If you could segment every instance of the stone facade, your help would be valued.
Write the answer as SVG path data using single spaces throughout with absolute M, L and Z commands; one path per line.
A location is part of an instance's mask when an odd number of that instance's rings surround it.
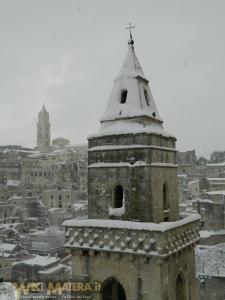
M 163 221 L 164 217 L 168 217 L 171 221 L 176 219 L 178 214 L 178 202 L 177 177 L 175 159 L 176 159 L 175 140 L 154 135 L 146 134 L 138 134 L 140 135 L 113 136 L 102 138 L 94 138 L 89 140 L 89 170 L 88 174 L 89 188 L 89 218 L 109 218 L 109 209 L 113 204 L 113 190 L 118 185 L 122 185 L 124 189 L 126 208 L 126 212 L 122 218 L 125 219 L 154 222 L 158 223 Z M 164 216 L 163 209 L 163 186 L 169 185 L 167 197 L 169 208 L 168 216 Z M 98 146 L 102 146 L 100 150 L 96 150 Z M 134 146 L 142 144 L 142 146 Z
M 54 190 L 44 190 L 42 199 L 45 206 L 49 208 L 70 208 L 74 201 L 74 190 L 66 190 L 56 189 Z

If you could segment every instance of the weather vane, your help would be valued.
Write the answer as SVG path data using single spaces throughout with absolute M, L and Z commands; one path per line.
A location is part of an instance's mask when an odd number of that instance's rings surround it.
M 127 26 L 126 29 L 130 31 L 130 39 L 132 40 L 133 39 L 132 36 L 132 31 L 131 30 L 136 27 L 130 23 L 129 24 L 128 28 Z

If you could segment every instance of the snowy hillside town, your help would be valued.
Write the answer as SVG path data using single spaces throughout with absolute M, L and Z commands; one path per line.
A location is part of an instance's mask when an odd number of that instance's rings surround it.
M 213 152 L 209 160 L 203 157 L 197 157 L 194 150 L 178 153 L 175 148 L 175 137 L 164 130 L 163 126 L 146 78 L 134 50 L 134 41 L 130 32 L 127 56 L 116 79 L 104 114 L 102 118 L 99 133 L 88 136 L 88 145 L 71 145 L 68 139 L 60 137 L 51 141 L 51 133 L 50 116 L 44 104 L 37 117 L 36 147 L 32 148 L 10 145 L 0 147 L 0 200 L 1 214 L 0 223 L 0 299 L 12 299 L 17 292 L 12 283 L 47 282 L 60 282 L 83 281 L 90 271 L 85 266 L 88 260 L 94 279 L 103 283 L 101 299 L 134 299 L 132 295 L 136 289 L 125 290 L 128 283 L 136 273 L 138 259 L 142 273 L 158 272 L 156 262 L 160 259 L 160 268 L 173 268 L 172 276 L 178 272 L 174 290 L 164 287 L 173 299 L 222 299 L 225 295 L 225 290 L 221 289 L 225 281 L 225 266 L 224 262 L 225 236 L 224 198 L 225 192 L 225 152 Z M 155 300 L 158 292 L 154 287 L 148 291 L 148 283 L 140 276 L 140 281 L 145 287 L 146 295 L 153 294 Z M 119 282 L 115 279 L 104 282 L 104 278 L 108 273 L 122 278 Z M 34 293 L 27 295 L 20 294 L 20 299 L 33 299 Z M 119 260 L 124 272 L 110 263 Z M 107 298 L 115 288 L 116 298 Z M 164 271 L 164 274 L 169 281 L 175 280 Z M 190 291 L 186 286 L 186 281 L 192 284 Z M 162 284 L 158 278 L 155 285 Z M 65 299 L 63 294 L 56 299 Z M 148 299 L 142 291 L 143 299 Z M 97 275 L 103 267 L 101 276 Z M 45 296 L 45 290 L 39 296 Z M 120 284 L 124 279 L 124 287 Z
M 208 0 L 171 0 L 167 2 L 149 0 L 137 1 L 113 1 L 43 0 L 0 1 L 0 32 L 2 37 L 0 51 L 0 300 L 218 300 L 225 300 L 225 142 L 223 138 L 225 86 L 223 81 L 225 66 L 224 18 L 225 2 L 220 0 L 215 5 Z

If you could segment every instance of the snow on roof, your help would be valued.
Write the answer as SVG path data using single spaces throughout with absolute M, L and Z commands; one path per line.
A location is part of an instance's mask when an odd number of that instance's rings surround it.
M 214 231 L 210 230 L 212 231 L 208 231 L 204 230 L 200 231 L 200 237 L 203 238 L 207 238 L 211 236 L 218 235 L 225 235 L 225 231 L 223 228 L 222 230 Z
M 98 133 L 94 134 L 88 136 L 88 138 L 99 137 L 107 135 L 129 134 L 133 134 L 133 135 L 141 133 L 152 134 L 160 135 L 162 136 L 175 138 L 175 136 L 168 132 L 167 132 L 163 129 L 162 125 L 158 124 L 152 123 L 148 125 L 144 126 L 144 124 L 139 123 L 135 123 L 130 120 L 116 120 L 118 121 L 114 121 L 103 123 L 102 122 L 101 127 Z
M 49 256 L 42 256 L 36 255 L 32 258 L 26 259 L 14 264 L 19 264 L 21 263 L 32 266 L 37 265 L 43 267 L 45 267 L 52 264 L 56 263 L 60 261 L 60 259 L 55 257 Z
M 222 191 L 212 191 L 206 192 L 203 194 L 214 195 L 225 195 L 225 191 L 223 190 L 224 191 L 220 190 Z
M 189 182 L 188 181 L 188 185 L 199 183 L 199 180 L 193 180 Z
M 45 229 L 46 230 L 41 230 L 33 232 L 31 235 L 34 236 L 47 236 L 52 235 L 50 236 L 55 235 L 64 235 L 64 232 L 60 230 L 58 230 L 55 226 L 51 226 Z
M 215 246 L 210 246 L 204 247 L 200 245 L 196 247 L 196 261 L 197 273 L 200 275 L 204 275 L 216 277 L 225 277 L 225 244 L 219 244 Z
M 77 202 L 73 204 L 73 208 L 74 207 L 76 211 L 82 208 L 87 206 L 87 202 L 85 201 L 81 202 Z
M 12 151 L 16 152 L 27 153 L 31 153 L 36 154 L 34 153 L 39 153 L 39 151 L 31 150 L 24 150 L 16 149 Z
M 115 168 L 122 167 L 128 167 L 145 166 L 149 166 L 149 164 L 144 163 L 146 162 L 140 161 L 138 161 L 133 164 L 128 163 L 130 162 L 126 162 L 110 163 L 103 163 L 105 162 L 96 163 L 89 165 L 88 168 L 102 168 L 107 167 L 105 168 L 112 167 L 117 167 Z
M 83 219 L 81 220 L 75 219 L 64 221 L 63 226 L 68 227 L 78 227 L 82 226 L 91 227 L 102 227 L 111 228 L 128 229 L 139 230 L 158 231 L 162 232 L 181 226 L 194 221 L 200 220 L 200 215 L 196 214 L 192 214 L 188 215 L 182 219 L 174 222 L 163 222 L 158 224 L 154 223 L 146 222 L 136 222 L 117 220 L 113 220 L 91 219 Z
M 208 181 L 225 181 L 225 178 L 207 178 Z
M 18 186 L 20 184 L 20 180 L 15 180 L 7 179 L 7 186 Z
M 225 166 L 225 162 L 221 162 L 223 163 L 209 163 L 205 165 L 208 167 L 216 167 Z
M 88 152 L 97 151 L 117 150 L 130 149 L 144 149 L 142 148 L 154 149 L 165 150 L 177 152 L 178 151 L 174 148 L 166 147 L 157 146 L 153 145 L 145 145 L 131 144 L 129 145 L 108 145 L 96 146 L 89 148 Z
M 128 45 L 128 51 L 124 62 L 118 76 L 116 77 L 105 111 L 101 120 L 101 125 L 99 134 L 109 134 L 107 135 L 126 133 L 135 133 L 148 131 L 149 133 L 163 134 L 162 120 L 159 114 L 152 95 L 149 86 L 134 50 L 133 45 Z M 126 94 L 125 100 L 121 102 L 121 94 L 124 90 Z M 142 117 L 149 117 L 150 122 L 148 124 L 144 122 Z
M 202 199 L 198 198 L 200 199 L 194 200 L 191 202 L 200 202 L 211 203 L 215 203 L 215 202 L 209 199 Z
M 64 270 L 71 270 L 71 267 L 70 267 L 66 265 L 61 264 L 57 264 L 57 265 L 52 267 L 45 270 L 41 270 L 37 273 L 42 274 L 48 275 L 50 274 L 54 274 L 56 272 L 60 272 L 58 271 L 62 272 Z
M 102 168 L 117 167 L 115 168 L 122 167 L 127 167 L 131 168 L 136 167 L 145 167 L 149 166 L 156 167 L 170 167 L 177 168 L 177 166 L 176 164 L 168 163 L 154 163 L 148 164 L 145 162 L 141 161 L 137 161 L 133 164 L 132 164 L 128 162 L 124 162 L 108 163 L 101 162 L 92 164 L 87 167 L 90 168 Z
M 7 252 L 11 252 L 18 246 L 16 244 L 2 243 L 4 244 L 0 244 L 0 251 L 2 252 L 6 251 Z

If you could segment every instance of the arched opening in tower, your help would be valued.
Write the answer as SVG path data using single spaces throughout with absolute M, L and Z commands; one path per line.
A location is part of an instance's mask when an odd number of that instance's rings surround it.
M 101 300 L 126 300 L 126 295 L 124 289 L 120 283 L 114 278 L 109 278 L 111 279 L 106 280 L 102 287 L 101 294 Z
M 147 106 L 151 105 L 150 104 L 150 98 L 146 89 L 144 89 L 144 94 Z
M 128 91 L 124 89 L 124 90 L 121 91 L 121 96 L 120 103 L 122 104 L 126 103 Z
M 176 300 L 186 300 L 185 286 L 185 282 L 184 278 L 182 274 L 180 274 L 177 276 L 176 283 Z
M 163 186 L 163 206 L 164 222 L 170 221 L 169 220 L 169 210 L 168 195 L 168 187 L 167 183 L 164 183 Z
M 58 206 L 60 208 L 62 208 L 62 197 L 63 196 L 59 195 Z
M 123 187 L 121 185 L 117 185 L 115 188 L 114 193 L 114 203 L 113 208 L 121 208 L 123 205 Z

